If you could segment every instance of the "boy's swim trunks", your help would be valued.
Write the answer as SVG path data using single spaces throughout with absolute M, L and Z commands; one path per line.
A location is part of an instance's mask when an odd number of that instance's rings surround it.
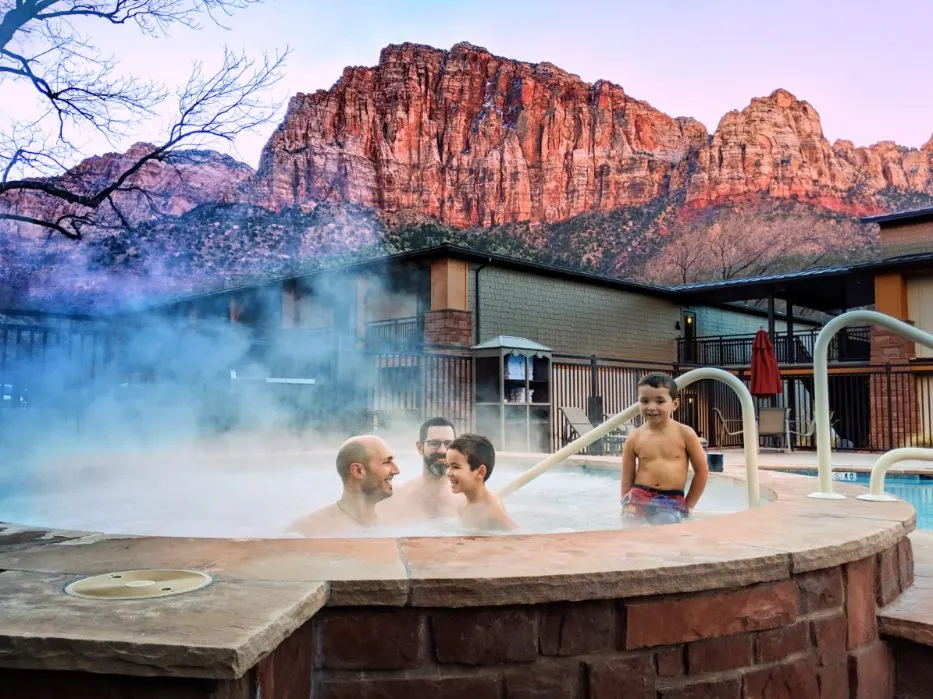
M 663 490 L 635 484 L 621 501 L 623 516 L 645 519 L 652 524 L 677 523 L 690 515 L 685 501 L 684 492 L 680 490 Z

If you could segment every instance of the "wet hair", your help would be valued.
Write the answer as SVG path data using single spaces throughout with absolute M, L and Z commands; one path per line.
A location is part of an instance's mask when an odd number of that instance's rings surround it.
M 440 417 L 433 417 L 426 420 L 421 424 L 419 432 L 419 442 L 425 442 L 429 428 L 434 427 L 451 427 L 456 437 L 456 430 L 453 424 L 447 419 Z
M 349 439 L 342 445 L 337 454 L 336 461 L 336 465 L 337 471 L 342 481 L 346 482 L 349 475 L 349 469 L 351 464 L 355 463 L 368 464 L 369 460 L 369 451 L 364 440 L 357 437 Z
M 637 384 L 639 387 L 646 386 L 658 389 L 662 388 L 667 389 L 672 400 L 679 399 L 679 388 L 674 379 L 669 375 L 658 372 L 653 372 L 642 377 Z
M 464 455 L 472 471 L 477 470 L 480 466 L 485 465 L 486 469 L 484 481 L 488 480 L 493 470 L 495 463 L 495 450 L 491 442 L 484 436 L 468 433 L 460 436 L 449 446 L 449 450 L 456 450 Z

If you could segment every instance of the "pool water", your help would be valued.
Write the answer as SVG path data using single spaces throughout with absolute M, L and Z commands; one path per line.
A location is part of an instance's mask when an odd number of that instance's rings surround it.
M 0 464 L 0 521 L 51 528 L 126 534 L 195 537 L 283 538 L 289 524 L 303 514 L 336 501 L 342 489 L 330 455 L 301 462 L 198 460 L 176 461 L 159 466 L 101 462 L 93 466 L 56 465 L 52 467 L 16 469 Z M 518 533 L 551 533 L 619 528 L 619 473 L 576 467 L 560 467 L 547 472 L 506 499 L 504 505 L 519 527 Z M 694 515 L 707 518 L 747 508 L 745 484 L 723 477 L 713 477 Z M 435 520 L 404 526 L 381 526 L 366 531 L 365 536 L 447 536 L 465 534 L 458 520 Z M 493 492 L 514 478 L 523 469 L 500 463 L 489 480 Z M 399 460 L 401 474 L 395 478 L 395 486 L 419 474 L 421 466 L 416 454 Z
M 885 479 L 884 491 L 909 503 L 915 508 L 917 515 L 917 529 L 933 530 L 933 477 L 929 477 L 911 474 L 898 474 L 889 472 Z M 868 488 L 870 480 L 870 474 L 842 471 L 834 471 L 834 481 L 856 484 Z M 793 473 L 816 477 L 816 472 L 811 470 L 794 470 Z

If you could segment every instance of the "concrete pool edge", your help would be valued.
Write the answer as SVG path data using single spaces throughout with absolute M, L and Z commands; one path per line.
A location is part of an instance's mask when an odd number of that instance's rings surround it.
M 43 590 L 38 599 L 59 602 L 59 614 L 22 605 L 0 620 L 0 667 L 236 679 L 249 669 L 245 664 L 271 653 L 287 635 L 318 613 L 325 583 L 328 607 L 448 609 L 558 603 L 694 593 L 783 581 L 804 573 L 852 563 L 895 548 L 915 526 L 915 512 L 908 503 L 867 503 L 851 499 L 841 502 L 806 499 L 812 478 L 761 472 L 761 484 L 776 494 L 776 501 L 757 509 L 655 529 L 521 536 L 382 539 L 282 540 L 178 539 L 62 533 L 47 540 L 33 528 L 7 529 L 17 536 L 8 547 L 0 530 L 0 591 Z M 196 593 L 147 603 L 94 603 L 52 594 L 64 581 L 108 571 L 157 567 L 188 568 L 213 574 L 218 583 Z M 180 622 L 174 628 L 171 615 L 182 615 L 195 598 L 202 609 L 225 618 L 232 643 L 217 643 L 224 630 L 213 627 L 211 639 Z M 155 618 L 169 645 L 197 649 L 197 653 L 157 655 L 144 640 Z M 255 607 L 265 591 L 270 598 L 274 589 L 284 611 L 276 617 L 272 607 L 265 616 Z M 254 592 L 232 601 L 219 595 L 226 586 Z M 242 647 L 245 639 L 258 639 L 247 657 L 230 650 Z M 75 638 L 76 618 L 83 619 L 88 637 Z M 865 488 L 839 483 L 838 490 L 852 496 Z M 171 629 L 178 628 L 177 642 L 171 642 Z M 740 473 L 714 476 L 741 479 Z M 134 643 L 139 653 L 128 662 Z

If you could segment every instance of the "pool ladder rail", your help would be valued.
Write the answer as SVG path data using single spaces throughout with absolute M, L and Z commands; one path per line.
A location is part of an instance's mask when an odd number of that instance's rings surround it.
M 828 351 L 831 340 L 839 330 L 850 325 L 877 324 L 923 346 L 933 348 L 933 335 L 918 329 L 909 324 L 877 311 L 858 310 L 844 313 L 834 318 L 823 327 L 816 339 L 814 349 L 814 410 L 816 421 L 816 440 L 819 489 L 807 496 L 811 498 L 841 500 L 845 499 L 845 495 L 833 491 L 832 468 L 832 447 L 829 414 L 828 371 Z M 933 449 L 905 448 L 892 450 L 882 455 L 872 467 L 868 494 L 857 496 L 860 500 L 880 502 L 892 501 L 898 499 L 884 492 L 884 477 L 888 470 L 897 462 L 910 459 L 933 461 Z

